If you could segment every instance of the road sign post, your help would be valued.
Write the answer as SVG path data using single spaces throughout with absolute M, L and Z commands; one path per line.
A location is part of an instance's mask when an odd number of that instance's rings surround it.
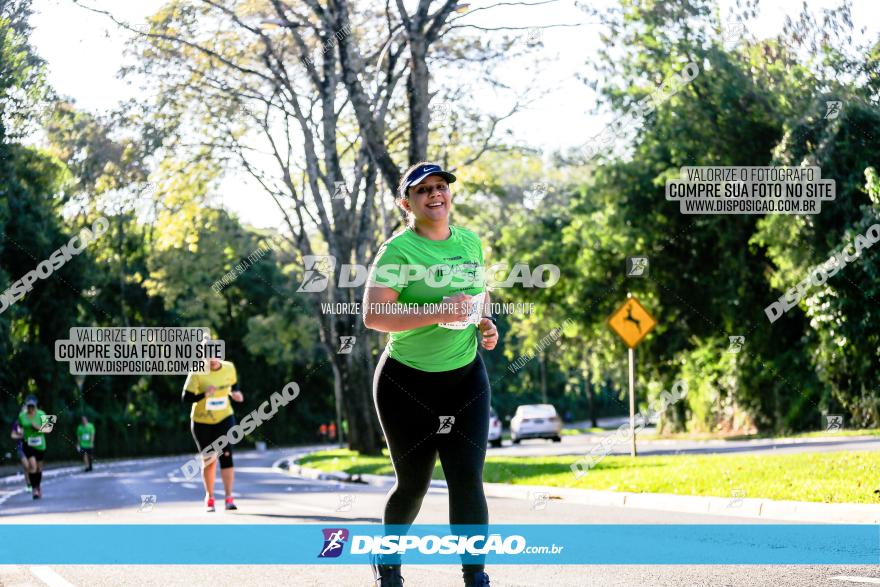
M 641 341 L 656 325 L 656 321 L 631 293 L 627 293 L 627 299 L 612 315 L 608 320 L 609 327 L 621 338 L 628 348 L 628 370 L 631 452 L 631 456 L 636 457 L 635 418 L 635 362 L 634 349 Z
M 628 376 L 629 382 L 629 399 L 630 421 L 631 451 L 631 457 L 636 457 L 635 422 L 635 409 L 634 376 L 634 348 L 628 348 L 629 370 Z

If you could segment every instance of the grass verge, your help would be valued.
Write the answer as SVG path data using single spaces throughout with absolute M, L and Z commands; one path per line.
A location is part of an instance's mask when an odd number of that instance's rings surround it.
M 880 436 L 880 429 L 854 429 L 850 430 L 843 430 L 836 432 L 818 431 L 798 433 L 779 436 L 768 433 L 745 435 L 722 435 L 711 433 L 676 433 L 660 435 L 656 434 L 640 434 L 639 438 L 645 440 L 727 440 L 774 439 L 780 440 L 804 438 L 824 438 L 866 436 Z
M 782 455 L 689 455 L 640 457 L 633 459 L 627 456 L 607 456 L 585 475 L 576 480 L 569 466 L 579 458 L 572 456 L 548 457 L 488 457 L 484 471 L 484 481 L 614 491 L 661 493 L 703 496 L 731 497 L 735 490 L 745 497 L 832 503 L 861 503 L 880 504 L 880 451 L 825 452 Z M 331 450 L 312 454 L 299 460 L 301 465 L 327 471 L 344 471 L 355 474 L 362 473 L 394 475 L 387 451 L 381 456 L 362 456 L 347 450 Z M 444 479 L 438 460 L 434 473 L 434 479 Z

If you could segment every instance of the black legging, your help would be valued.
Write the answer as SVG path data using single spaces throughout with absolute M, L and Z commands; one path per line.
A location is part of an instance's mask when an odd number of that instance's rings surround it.
M 448 486 L 450 524 L 488 525 L 488 511 L 482 478 L 488 434 L 491 391 L 485 368 L 479 353 L 469 365 L 450 371 L 427 372 L 409 367 L 389 357 L 386 350 L 379 359 L 374 378 L 374 400 L 396 475 L 396 482 L 387 496 L 383 518 L 383 524 L 409 526 L 415 520 L 430 483 L 438 453 Z M 441 417 L 453 416 L 454 420 L 448 433 L 438 433 L 442 423 Z M 466 572 L 483 571 L 482 563 L 462 565 Z M 395 564 L 400 560 L 395 557 L 385 557 L 382 563 Z

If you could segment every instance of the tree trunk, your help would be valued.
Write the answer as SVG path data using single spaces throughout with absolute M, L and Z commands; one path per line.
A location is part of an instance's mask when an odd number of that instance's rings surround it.
M 423 37 L 411 37 L 410 43 L 411 59 L 410 72 L 407 82 L 410 122 L 409 162 L 412 164 L 427 159 L 428 137 L 428 130 L 430 118 L 428 83 L 429 77 L 428 67 L 426 61 L 427 47 Z
M 341 424 L 342 412 L 346 413 L 348 425 L 348 449 L 367 455 L 380 455 L 382 447 L 382 436 L 372 397 L 372 373 L 369 369 L 369 346 L 364 332 L 360 332 L 351 355 L 336 355 L 336 349 L 332 349 L 331 362 L 334 372 L 334 385 L 337 401 L 337 430 L 342 430 Z
M 589 356 L 586 350 L 584 352 L 584 362 L 583 375 L 585 391 L 587 397 L 590 421 L 593 428 L 598 428 L 596 405 L 594 394 L 590 379 L 589 364 Z
M 542 350 L 539 361 L 540 375 L 541 389 L 542 403 L 547 404 L 548 402 L 547 392 L 546 369 L 546 355 Z
M 348 448 L 361 454 L 380 455 L 382 446 L 381 430 L 373 403 L 372 394 L 372 372 L 369 367 L 371 362 L 368 336 L 359 316 L 345 315 L 335 315 L 323 316 L 319 314 L 319 319 L 322 323 L 321 332 L 322 342 L 332 367 L 334 378 L 334 392 L 337 428 L 341 441 L 343 432 L 342 419 L 345 414 L 348 426 Z M 350 354 L 339 354 L 339 335 L 355 336 L 354 346 Z M 334 302 L 340 300 L 340 290 L 333 287 L 329 299 Z M 357 293 L 351 292 L 357 298 Z

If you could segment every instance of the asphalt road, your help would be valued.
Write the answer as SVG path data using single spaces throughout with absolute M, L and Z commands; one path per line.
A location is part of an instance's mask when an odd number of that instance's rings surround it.
M 830 435 L 822 438 L 727 440 L 639 440 L 637 435 L 637 449 L 639 455 L 721 454 L 787 454 L 813 452 L 880 450 L 880 436 L 836 436 Z M 519 445 L 514 445 L 508 440 L 504 440 L 502 448 L 489 448 L 488 456 L 543 456 L 582 455 L 587 453 L 607 435 L 615 435 L 610 431 L 600 434 L 589 434 L 567 435 L 562 437 L 562 442 L 558 443 L 543 439 L 523 439 Z M 631 444 L 627 441 L 614 444 L 609 454 L 629 454 Z M 646 428 L 646 434 L 650 433 L 651 429 Z
M 236 454 L 238 512 L 203 513 L 201 484 L 187 481 L 174 473 L 186 458 L 151 459 L 97 466 L 91 474 L 73 473 L 43 480 L 44 499 L 34 502 L 21 486 L 0 485 L 0 524 L 20 523 L 85 524 L 124 523 L 157 524 L 205 524 L 378 523 L 385 492 L 367 485 L 352 485 L 295 478 L 271 465 L 299 449 L 265 451 Z M 857 567 L 845 566 L 508 566 L 489 567 L 493 587 L 516 586 L 658 586 L 827 586 L 840 587 L 880 583 L 880 566 Z M 58 565 L 54 566 L 0 566 L 0 586 L 162 586 L 173 585 L 222 587 L 248 585 L 363 586 L 372 584 L 369 568 L 345 566 L 141 566 Z M 490 515 L 492 522 L 514 524 L 574 523 L 609 524 L 767 523 L 768 521 L 607 507 L 590 507 L 553 500 L 539 511 L 527 500 L 489 498 Z M 441 587 L 461 585 L 459 573 L 455 566 L 413 566 L 405 568 L 406 587 Z M 448 523 L 446 491 L 430 490 L 416 523 Z M 142 495 L 155 495 L 152 511 L 141 511 Z

